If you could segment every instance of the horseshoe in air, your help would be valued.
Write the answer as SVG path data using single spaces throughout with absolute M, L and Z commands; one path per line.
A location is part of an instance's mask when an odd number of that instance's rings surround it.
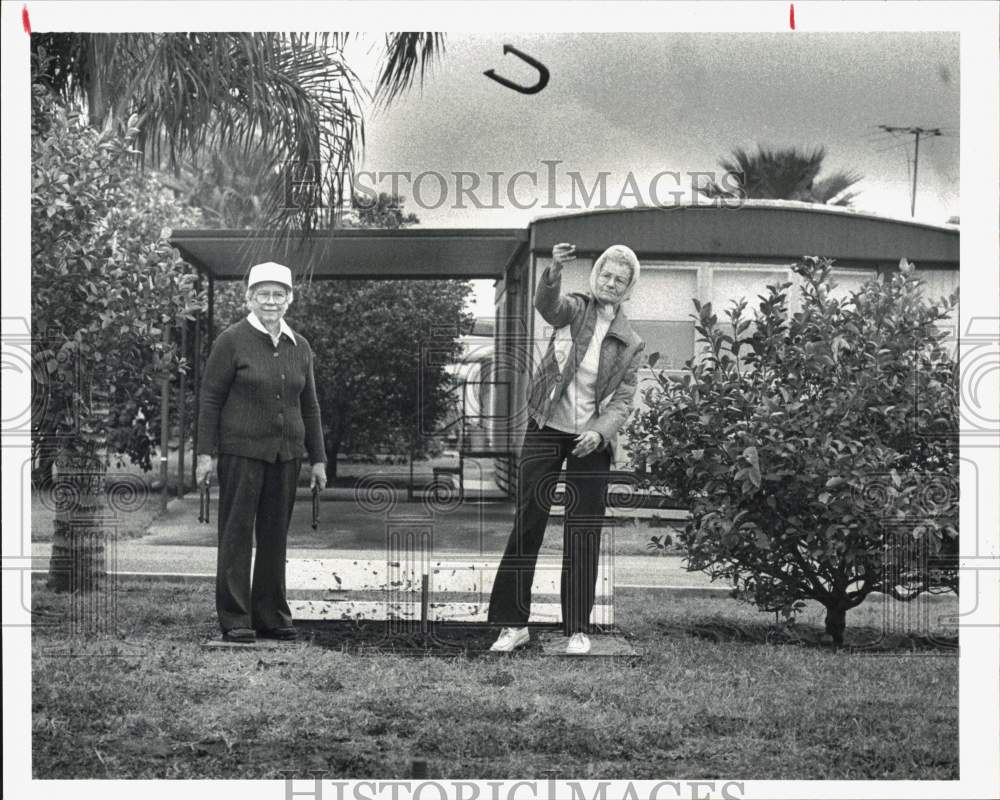
M 506 87 L 523 94 L 535 94 L 546 88 L 550 75 L 549 70 L 539 61 L 531 57 L 509 44 L 504 44 L 503 49 L 504 56 L 511 52 L 533 67 L 539 72 L 539 79 L 534 85 L 524 86 L 499 75 L 492 69 L 484 71 L 484 75 Z

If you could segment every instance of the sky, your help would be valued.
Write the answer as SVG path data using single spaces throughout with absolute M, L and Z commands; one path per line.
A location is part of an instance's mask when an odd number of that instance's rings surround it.
M 533 218 L 571 210 L 572 171 L 589 190 L 601 171 L 606 171 L 607 203 L 665 202 L 678 190 L 690 198 L 690 171 L 718 170 L 718 159 L 735 146 L 826 148 L 823 176 L 841 168 L 862 174 L 854 207 L 888 216 L 910 218 L 914 136 L 885 133 L 877 125 L 939 128 L 947 135 L 921 140 L 915 219 L 941 224 L 959 213 L 959 35 L 945 32 L 795 33 L 546 33 L 448 34 L 444 55 L 433 65 L 423 83 L 385 109 L 367 112 L 365 145 L 360 182 L 375 190 L 390 191 L 392 179 L 377 173 L 405 172 L 397 178 L 400 192 L 426 227 L 525 227 Z M 484 76 L 487 69 L 524 85 L 536 82 L 537 72 L 513 54 L 503 55 L 507 43 L 546 65 L 550 83 L 538 93 L 524 96 Z M 364 82 L 373 88 L 377 65 L 376 38 L 359 38 L 348 48 L 348 59 Z M 481 182 L 474 194 L 486 208 L 476 208 L 468 194 L 462 201 L 453 172 L 474 172 Z M 483 281 L 476 288 L 476 315 L 492 315 L 492 284 Z M 537 173 L 537 189 L 523 176 L 515 181 L 514 201 L 533 208 L 517 208 L 507 199 L 507 182 L 520 170 Z M 664 171 L 682 174 L 662 176 L 651 190 L 651 178 Z M 555 174 L 555 192 L 549 197 L 550 172 Z M 499 186 L 499 203 L 492 200 L 492 184 Z M 630 174 L 638 191 L 628 192 Z

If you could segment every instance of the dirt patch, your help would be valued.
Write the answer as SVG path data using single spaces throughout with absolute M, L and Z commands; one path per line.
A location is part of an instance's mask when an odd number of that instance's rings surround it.
M 488 651 L 498 635 L 497 626 L 469 623 L 434 623 L 425 632 L 411 622 L 404 622 L 331 620 L 327 621 L 297 621 L 296 626 L 302 638 L 319 647 L 357 655 L 397 654 L 403 656 L 473 658 L 484 656 L 493 657 L 500 655 Z M 539 637 L 541 633 L 561 631 L 559 625 L 532 625 L 532 641 L 518 649 L 518 653 L 542 654 L 542 647 Z

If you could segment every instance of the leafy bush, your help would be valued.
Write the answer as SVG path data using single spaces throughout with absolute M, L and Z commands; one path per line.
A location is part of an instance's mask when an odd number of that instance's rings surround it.
M 659 373 L 657 384 L 646 390 L 647 411 L 633 418 L 629 429 L 634 460 L 646 462 L 651 482 L 686 503 L 693 514 L 682 535 L 690 567 L 733 582 L 747 600 L 792 619 L 804 600 L 813 598 L 827 607 L 826 630 L 835 643 L 842 642 L 847 612 L 877 590 L 907 601 L 926 591 L 957 590 L 958 478 L 956 365 L 938 325 L 957 305 L 957 295 L 934 302 L 925 299 L 912 265 L 904 261 L 892 276 L 879 276 L 846 299 L 833 298 L 832 261 L 808 256 L 793 268 L 803 278 L 801 311 L 790 316 L 786 296 L 791 283 L 769 286 L 751 320 L 741 299 L 726 314 L 730 325 L 721 324 L 710 304 L 695 303 L 696 329 L 706 349 L 677 377 Z
M 184 367 L 175 345 L 163 343 L 163 332 L 201 307 L 194 280 L 165 239 L 170 227 L 197 225 L 198 213 L 180 206 L 153 175 L 136 170 L 132 145 L 138 129 L 132 120 L 123 139 L 110 129 L 101 132 L 89 127 L 79 112 L 60 106 L 42 85 L 33 86 L 31 226 L 32 329 L 41 380 L 37 389 L 45 395 L 36 398 L 33 442 L 40 451 L 66 447 L 125 453 L 147 470 L 158 433 L 160 380 Z
M 454 380 L 444 367 L 461 359 L 460 326 L 469 320 L 463 309 L 470 287 L 465 281 L 316 281 L 300 290 L 289 314 L 293 326 L 299 326 L 316 350 L 316 379 L 325 431 L 327 454 L 335 477 L 337 455 L 341 452 L 413 453 L 417 458 L 427 454 L 433 443 L 433 433 L 453 401 Z

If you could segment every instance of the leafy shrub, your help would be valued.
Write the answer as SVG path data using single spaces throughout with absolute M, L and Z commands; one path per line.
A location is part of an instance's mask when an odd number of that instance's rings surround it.
M 657 383 L 645 391 L 647 410 L 629 423 L 633 459 L 646 462 L 650 483 L 687 503 L 693 515 L 681 535 L 690 567 L 733 582 L 746 600 L 791 619 L 807 598 L 826 606 L 826 632 L 841 644 L 848 611 L 876 590 L 907 601 L 927 591 L 957 590 L 958 478 L 956 365 L 943 340 L 948 334 L 937 327 L 957 305 L 957 295 L 934 302 L 924 298 L 912 264 L 902 261 L 898 272 L 876 277 L 846 299 L 833 298 L 832 261 L 808 256 L 793 268 L 803 278 L 801 311 L 789 316 L 786 283 L 769 287 L 751 320 L 745 299 L 734 303 L 722 325 L 710 304 L 695 303 L 696 329 L 706 349 L 678 377 L 659 372 Z
M 147 470 L 158 433 L 160 380 L 185 366 L 174 344 L 164 344 L 163 332 L 202 306 L 191 275 L 166 240 L 170 227 L 197 225 L 197 213 L 178 204 L 153 174 L 137 171 L 133 143 L 138 130 L 132 119 L 123 137 L 110 128 L 102 132 L 89 127 L 82 113 L 61 106 L 42 85 L 33 85 L 31 216 L 32 331 L 39 376 L 34 403 L 33 442 L 38 450 L 70 448 L 125 453 Z

